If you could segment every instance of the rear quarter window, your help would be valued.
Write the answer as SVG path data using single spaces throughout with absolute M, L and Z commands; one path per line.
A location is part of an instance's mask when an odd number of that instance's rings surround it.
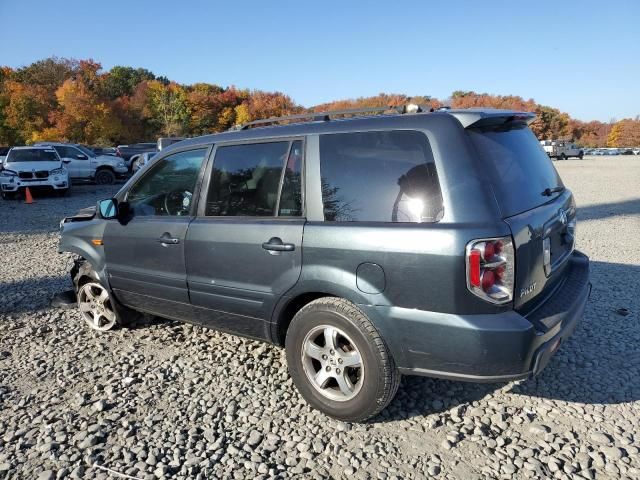
M 325 221 L 350 222 L 358 221 L 373 222 L 433 222 L 441 219 L 443 210 L 441 192 L 432 152 L 427 138 L 423 133 L 415 131 L 380 131 L 320 135 L 320 148 L 322 191 Z
M 503 216 L 508 217 L 530 210 L 547 202 L 551 198 L 542 194 L 545 189 L 562 186 L 561 180 L 552 162 L 531 130 L 526 125 L 508 130 L 500 129 L 469 129 L 468 134 L 475 147 L 482 166 L 486 171 Z

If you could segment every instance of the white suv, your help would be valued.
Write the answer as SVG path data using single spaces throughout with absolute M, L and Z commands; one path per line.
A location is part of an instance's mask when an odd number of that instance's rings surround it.
M 127 166 L 122 158 L 109 155 L 97 155 L 92 151 L 82 145 L 77 144 L 57 143 L 38 143 L 35 145 L 52 147 L 56 150 L 66 167 L 72 180 L 91 180 L 98 184 L 110 184 L 114 183 L 116 179 L 124 177 L 128 174 L 128 170 Z
M 50 147 L 14 147 L 9 150 L 3 164 L 4 168 L 0 172 L 0 191 L 3 199 L 10 199 L 19 191 L 28 187 L 32 188 L 45 187 L 52 189 L 62 195 L 68 192 L 70 184 L 68 172 L 56 151 Z

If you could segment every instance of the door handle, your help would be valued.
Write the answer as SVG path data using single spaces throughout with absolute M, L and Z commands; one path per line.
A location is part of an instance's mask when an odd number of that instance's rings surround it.
M 164 244 L 173 245 L 179 244 L 180 242 L 179 238 L 177 238 L 171 237 L 169 233 L 164 233 L 161 237 L 157 239 L 157 242 Z
M 291 243 L 285 243 L 278 237 L 272 237 L 268 242 L 262 243 L 262 248 L 269 251 L 281 252 L 286 251 L 295 251 L 295 245 Z

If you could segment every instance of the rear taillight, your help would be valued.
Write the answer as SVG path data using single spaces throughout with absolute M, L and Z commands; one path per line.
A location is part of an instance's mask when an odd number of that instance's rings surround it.
M 491 303 L 502 304 L 509 302 L 513 299 L 513 292 L 515 261 L 513 243 L 511 237 L 494 238 L 474 240 L 468 243 L 466 249 L 466 262 L 467 288 L 477 296 Z

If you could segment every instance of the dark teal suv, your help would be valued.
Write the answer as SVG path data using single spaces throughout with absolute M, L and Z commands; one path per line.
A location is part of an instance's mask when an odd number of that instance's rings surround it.
M 128 322 L 140 311 L 283 345 L 295 385 L 310 404 L 335 418 L 361 422 L 382 410 L 395 395 L 401 373 L 491 383 L 525 378 L 539 373 L 581 319 L 590 290 L 588 258 L 575 250 L 576 210 L 574 200 L 528 126 L 535 117 L 529 113 L 494 110 L 443 110 L 428 112 L 410 106 L 394 113 L 368 111 L 358 118 L 353 111 L 303 115 L 253 122 L 234 131 L 185 140 L 162 151 L 114 197 L 61 222 L 60 251 L 75 253 L 78 259 L 72 272 L 79 310 L 89 326 L 103 331 Z

